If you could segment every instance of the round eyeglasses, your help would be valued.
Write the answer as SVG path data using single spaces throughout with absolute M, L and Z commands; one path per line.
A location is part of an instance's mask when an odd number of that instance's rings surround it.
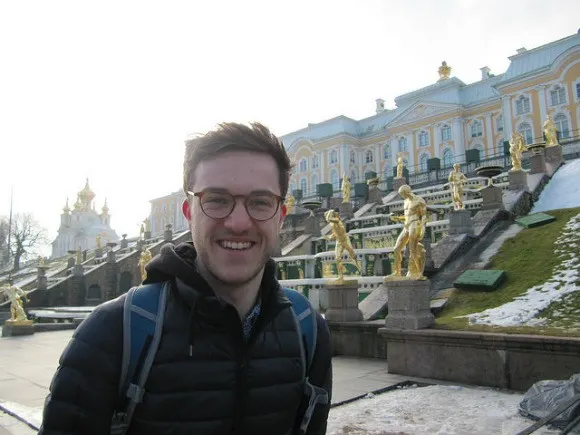
M 245 207 L 248 214 L 251 218 L 257 221 L 265 221 L 274 217 L 283 199 L 282 197 L 269 192 L 259 193 L 253 193 L 249 195 L 233 195 L 227 192 L 206 191 L 196 192 L 187 191 L 191 195 L 199 198 L 202 211 L 209 217 L 215 219 L 224 219 L 232 213 L 236 204 L 236 198 L 243 198 Z

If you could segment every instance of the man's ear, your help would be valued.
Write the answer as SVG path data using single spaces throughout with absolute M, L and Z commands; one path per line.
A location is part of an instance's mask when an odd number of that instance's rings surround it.
M 184 199 L 183 203 L 182 204 L 182 210 L 183 214 L 189 222 L 191 219 L 191 209 L 189 203 L 187 199 Z
M 282 204 L 281 209 L 281 214 L 279 223 L 280 227 L 280 230 L 282 227 L 284 222 L 287 215 L 287 208 L 286 204 Z

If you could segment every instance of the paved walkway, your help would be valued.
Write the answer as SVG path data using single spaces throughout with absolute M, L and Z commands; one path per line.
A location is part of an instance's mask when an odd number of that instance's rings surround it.
M 0 338 L 0 406 L 4 407 L 35 426 L 40 424 L 42 408 L 52 378 L 58 366 L 58 360 L 74 331 L 45 332 L 23 337 Z M 333 362 L 333 404 L 338 404 L 345 401 L 352 400 L 371 391 L 377 391 L 404 381 L 430 382 L 425 380 L 388 374 L 386 360 L 372 360 L 342 357 L 334 357 Z M 0 411 L 0 435 L 28 435 L 36 432 Z

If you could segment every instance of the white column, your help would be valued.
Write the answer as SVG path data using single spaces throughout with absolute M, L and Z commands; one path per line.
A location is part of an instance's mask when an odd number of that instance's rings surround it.
M 342 143 L 340 152 L 339 161 L 339 179 L 343 178 L 343 173 L 348 173 L 350 155 L 348 147 L 346 143 Z
M 454 161 L 458 163 L 465 163 L 465 147 L 463 125 L 463 118 L 453 118 L 453 136 L 455 147 L 454 155 L 455 155 Z
M 546 87 L 545 85 L 541 85 L 536 88 L 538 93 L 538 97 L 540 113 L 540 125 L 543 125 L 547 115 L 547 110 L 546 91 Z
M 512 121 L 511 106 L 511 96 L 501 96 L 502 106 L 502 111 L 504 128 L 503 132 L 504 136 L 504 141 L 509 140 L 513 131 Z
M 391 167 L 392 167 L 396 166 L 397 162 L 397 156 L 399 148 L 399 144 L 397 138 L 393 136 L 391 139 Z M 392 172 L 388 173 L 392 175 Z
M 408 161 L 408 165 L 409 173 L 414 172 L 415 172 L 415 153 L 418 147 L 416 139 L 416 132 L 419 130 L 415 130 L 410 132 L 410 138 L 408 135 L 408 152 L 409 156 Z
M 432 138 L 434 145 L 434 153 L 433 157 L 439 158 L 441 159 L 440 153 L 441 139 L 441 124 L 437 125 L 432 127 L 434 128 L 432 129 L 434 137 Z
M 382 156 L 380 150 L 380 145 L 378 144 L 376 144 L 374 148 L 375 148 L 375 166 L 377 175 L 378 177 L 381 173 L 381 166 L 380 164 Z
M 491 113 L 487 113 L 485 117 L 485 121 L 486 125 L 485 132 L 486 136 L 487 148 L 486 156 L 492 155 L 493 154 L 494 146 L 494 139 L 492 125 L 492 118 Z

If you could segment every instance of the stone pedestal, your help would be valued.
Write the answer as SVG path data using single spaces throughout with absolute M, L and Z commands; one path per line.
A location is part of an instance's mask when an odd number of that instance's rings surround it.
M 563 158 L 562 147 L 558 145 L 559 146 L 553 146 L 545 148 L 545 159 L 547 163 L 549 163 L 554 164 L 554 163 L 558 164 L 563 161 Z
M 401 186 L 406 184 L 406 182 L 405 178 L 395 178 L 393 181 L 393 191 L 398 191 Z
M 471 212 L 468 210 L 462 209 L 464 210 L 454 210 L 450 212 L 450 219 L 449 230 L 448 234 L 451 235 L 465 234 L 474 235 L 474 230 L 473 225 L 471 217 Z
M 128 240 L 126 239 L 127 235 L 128 234 L 123 234 L 122 236 L 123 238 L 120 243 L 121 249 L 126 249 L 128 246 Z
M 18 321 L 6 320 L 2 327 L 2 337 L 20 336 L 27 335 L 31 335 L 35 333 L 34 326 L 32 320 Z
M 530 163 L 530 174 L 542 173 L 546 173 L 547 172 L 546 163 L 546 159 L 543 153 L 539 154 L 535 154 L 531 155 L 529 159 Z
M 509 182 L 509 190 L 514 191 L 528 191 L 527 178 L 527 173 L 522 170 L 513 171 L 515 170 L 508 170 Z
M 330 282 L 326 284 L 328 295 L 328 308 L 325 314 L 326 321 L 337 322 L 343 322 L 362 321 L 363 317 L 362 313 L 358 307 L 358 280 L 346 280 L 341 284 Z
M 352 218 L 354 215 L 353 210 L 353 206 L 351 202 L 345 203 L 341 202 L 339 206 L 339 213 L 341 217 L 341 218 L 345 219 L 346 218 Z
M 372 187 L 369 189 L 368 200 L 366 200 L 370 203 L 381 203 L 382 197 L 383 195 L 381 190 L 380 190 L 376 187 Z
M 318 238 L 321 234 L 319 221 L 315 214 L 308 216 L 305 222 L 305 226 L 304 233 L 306 234 L 310 234 Z
M 388 307 L 388 313 L 385 322 L 387 328 L 410 329 L 422 329 L 430 327 L 434 324 L 434 317 L 430 310 L 429 280 L 394 280 L 384 282 L 387 289 Z
M 482 203 L 481 210 L 499 209 L 501 210 L 505 209 L 503 202 L 503 193 L 501 188 L 492 185 L 481 189 Z
M 152 236 L 151 231 L 145 231 L 144 234 L 144 239 L 147 240 L 151 239 Z

